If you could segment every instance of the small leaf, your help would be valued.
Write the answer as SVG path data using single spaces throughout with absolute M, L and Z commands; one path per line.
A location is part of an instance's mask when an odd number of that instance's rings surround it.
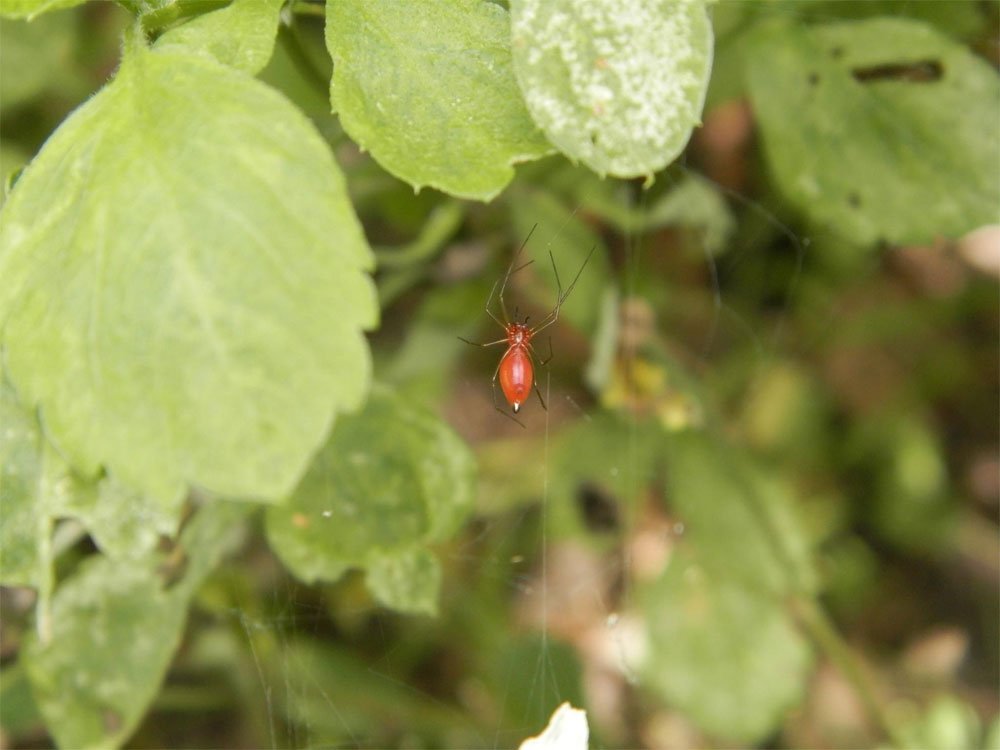
M 425 549 L 419 549 L 392 556 L 384 555 L 373 556 L 367 572 L 367 584 L 374 596 L 383 604 L 399 611 L 433 615 L 437 612 L 437 599 L 440 591 L 441 575 L 440 565 L 431 553 Z
M 190 596 L 222 555 L 232 550 L 239 519 L 249 510 L 248 506 L 220 502 L 200 508 L 179 541 L 188 558 L 184 577 L 168 590 L 157 570 L 160 555 L 121 563 L 96 555 L 83 562 L 78 570 L 58 587 L 52 602 L 51 633 L 45 642 L 33 637 L 26 644 L 22 655 L 40 711 L 61 748 L 118 747 L 131 735 L 153 700 L 181 639 Z
M 276 92 L 238 71 L 201 58 L 150 52 L 133 40 L 115 80 L 65 121 L 15 186 L 4 209 L 0 237 L 0 323 L 10 379 L 27 405 L 40 405 L 48 436 L 79 471 L 91 476 L 104 464 L 123 484 L 166 501 L 179 497 L 188 482 L 225 495 L 275 500 L 290 491 L 329 430 L 335 413 L 358 406 L 369 379 L 369 353 L 360 328 L 373 326 L 377 313 L 372 284 L 364 272 L 372 260 L 331 152 L 307 120 Z
M 327 4 L 327 45 L 335 64 L 330 100 L 348 134 L 390 172 L 418 188 L 427 185 L 461 197 L 489 201 L 513 178 L 513 163 L 537 158 L 552 150 L 527 113 L 511 68 L 508 15 L 500 5 L 476 0 L 437 0 L 427 3 L 403 3 L 396 0 L 333 0 Z
M 87 0 L 0 0 L 0 16 L 10 18 L 31 19 L 49 11 L 72 7 L 81 4 Z
M 426 611 L 431 587 L 436 591 L 439 572 L 434 558 L 418 555 L 414 548 L 450 537 L 472 507 L 473 461 L 466 446 L 444 423 L 384 388 L 376 388 L 362 413 L 342 418 L 287 504 L 269 509 L 266 528 L 270 544 L 293 573 L 305 581 L 334 580 L 350 567 L 368 568 L 373 591 L 388 604 Z M 416 593 L 412 601 L 405 600 L 401 591 L 408 586 Z
M 105 557 L 93 557 L 82 565 L 79 572 L 60 586 L 52 602 L 52 636 L 46 644 L 32 638 L 23 653 L 36 700 L 48 726 L 61 748 L 117 747 L 132 733 L 156 692 L 180 639 L 187 608 L 162 589 L 160 578 L 147 566 L 115 563 Z
M 814 221 L 827 225 L 859 244 L 927 242 L 940 235 L 956 238 L 980 225 L 997 222 L 1000 191 L 995 169 L 1000 160 L 1000 142 L 994 135 L 1000 117 L 1000 80 L 991 66 L 964 47 L 922 23 L 901 19 L 884 18 L 811 27 L 776 24 L 763 26 L 745 52 L 749 89 L 772 174 L 789 200 Z
M 266 66 L 272 55 L 283 0 L 235 0 L 232 4 L 224 8 L 200 16 L 166 33 L 158 39 L 154 47 L 157 52 L 182 53 L 207 56 L 225 64 L 252 74 L 258 73 Z
M 680 549 L 663 575 L 638 593 L 649 630 L 649 656 L 643 670 L 646 684 L 709 733 L 743 744 L 752 744 L 766 737 L 804 692 L 804 682 L 811 658 L 807 644 L 794 627 L 779 602 L 725 578 L 716 577 L 692 555 Z
M 705 4 L 697 0 L 646 0 L 626 2 L 619 0 L 592 0 L 582 4 L 572 0 L 513 0 L 511 4 L 513 56 L 517 78 L 532 116 L 552 142 L 571 159 L 581 161 L 598 173 L 623 177 L 650 176 L 679 156 L 700 118 L 711 69 L 713 36 Z

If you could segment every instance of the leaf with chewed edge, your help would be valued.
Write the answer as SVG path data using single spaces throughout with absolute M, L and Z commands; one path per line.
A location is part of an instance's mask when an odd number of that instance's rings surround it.
M 334 65 L 330 102 L 348 134 L 387 170 L 417 188 L 427 185 L 463 198 L 490 200 L 513 179 L 515 163 L 538 158 L 553 150 L 527 112 L 512 70 L 507 10 L 496 4 L 477 0 L 438 0 L 428 3 L 407 3 L 394 0 L 332 0 L 327 3 L 326 40 Z

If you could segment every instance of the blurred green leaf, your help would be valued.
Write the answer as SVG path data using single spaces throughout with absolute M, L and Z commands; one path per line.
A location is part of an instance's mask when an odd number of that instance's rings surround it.
M 367 568 L 367 584 L 376 599 L 400 611 L 433 615 L 437 613 L 441 579 L 441 569 L 436 559 L 428 550 L 420 548 L 393 555 L 372 555 Z
M 294 574 L 306 582 L 338 579 L 348 568 L 359 567 L 369 571 L 369 586 L 383 604 L 404 611 L 435 612 L 440 573 L 436 560 L 420 550 L 426 545 L 449 538 L 472 507 L 474 464 L 466 446 L 443 422 L 383 387 L 378 387 L 361 413 L 342 419 L 285 506 L 269 509 L 266 527 L 270 545 Z
M 750 591 L 757 591 L 759 596 L 812 592 L 816 586 L 816 573 L 813 567 L 808 537 L 799 520 L 790 494 L 781 481 L 739 454 L 735 448 L 702 432 L 690 430 L 671 435 L 667 442 L 667 501 L 685 525 L 685 534 L 697 548 L 699 563 L 712 575 L 739 582 Z
M 42 473 L 41 438 L 33 415 L 21 407 L 12 388 L 0 376 L 0 486 L 3 502 L 3 511 L 0 515 L 0 580 L 5 585 L 35 586 L 46 573 L 40 570 L 39 546 L 51 530 L 44 520 L 40 495 Z
M 180 537 L 179 544 L 186 556 L 185 574 L 173 587 L 166 588 L 158 569 L 161 555 L 120 563 L 98 554 L 84 561 L 73 575 L 60 584 L 52 601 L 51 630 L 29 640 L 22 655 L 32 685 L 33 693 L 48 728 L 62 748 L 119 747 L 131 735 L 156 694 L 180 640 L 190 598 L 207 573 L 238 539 L 239 521 L 250 506 L 220 502 L 202 507 Z
M 460 197 L 488 201 L 514 177 L 513 163 L 537 158 L 552 149 L 530 118 L 518 90 L 511 65 L 507 11 L 498 5 L 471 0 L 442 0 L 418 5 L 381 0 L 374 2 L 331 2 L 327 4 L 327 45 L 335 64 L 330 99 L 348 134 L 390 172 L 418 188 L 428 185 Z
M 514 0 L 511 4 L 511 27 L 514 67 L 530 113 L 548 137 L 569 159 L 582 161 L 599 174 L 623 177 L 650 176 L 674 160 L 685 147 L 693 128 L 699 124 L 712 61 L 713 34 L 704 2 L 676 2 L 660 0 L 626 3 L 615 0 L 592 0 L 584 5 L 568 0 Z
M 22 663 L 15 663 L 0 669 L 0 725 L 8 737 L 25 733 L 41 724 L 41 717 L 31 693 L 30 685 Z
M 267 64 L 272 54 L 278 25 L 279 15 L 284 0 L 236 0 L 227 7 L 200 16 L 166 32 L 156 42 L 153 48 L 158 52 L 203 56 L 252 74 L 260 72 Z
M 0 0 L 0 16 L 19 19 L 32 19 L 46 12 L 71 7 L 82 4 L 86 0 Z
M 644 683 L 709 733 L 739 743 L 753 744 L 765 738 L 779 723 L 788 709 L 801 699 L 811 658 L 809 647 L 795 628 L 781 603 L 725 575 L 712 573 L 713 566 L 701 565 L 700 545 L 692 552 L 683 548 L 676 552 L 663 575 L 637 593 L 649 631 L 649 654 L 643 670 Z
M 900 748 L 921 748 L 921 750 L 980 750 L 981 726 L 975 710 L 969 705 L 950 695 L 942 695 L 934 700 L 922 715 L 895 728 L 901 741 Z
M 1000 80 L 992 67 L 965 48 L 918 21 L 886 18 L 808 28 L 773 23 L 762 28 L 745 52 L 750 93 L 772 174 L 787 198 L 812 219 L 861 244 L 930 242 L 935 236 L 957 237 L 978 226 L 997 222 L 1000 187 L 995 175 L 1000 152 L 995 126 L 1000 119 Z
M 865 455 L 877 460 L 876 497 L 871 509 L 872 519 L 883 536 L 907 550 L 937 550 L 954 537 L 957 523 L 957 510 L 949 494 L 949 484 L 942 446 L 932 426 L 919 416 L 910 412 L 871 422 L 872 431 L 865 435 Z
M 0 47 L 4 72 L 0 77 L 0 109 L 5 113 L 36 96 L 50 86 L 57 85 L 65 70 L 70 65 L 75 37 L 75 20 L 72 14 L 58 13 L 31 22 L 17 21 L 6 21 L 0 24 Z
M 73 114 L 52 137 L 10 194 L 0 232 L 0 308 L 8 373 L 27 405 L 40 405 L 49 436 L 80 471 L 92 475 L 102 463 L 127 485 L 160 499 L 178 498 L 188 481 L 222 494 L 275 500 L 289 491 L 328 431 L 335 413 L 359 405 L 369 379 L 369 355 L 360 328 L 373 326 L 378 312 L 366 270 L 372 261 L 330 151 L 302 115 L 271 89 L 232 69 L 196 57 L 150 53 L 133 39 L 115 81 Z
M 53 600 L 52 634 L 44 644 L 35 638 L 27 644 L 23 655 L 40 710 L 59 746 L 69 748 L 118 747 L 128 738 L 155 695 L 180 639 L 187 608 L 176 596 L 164 591 L 155 570 L 149 565 L 118 564 L 99 555 L 85 562 L 75 575 L 61 584 Z

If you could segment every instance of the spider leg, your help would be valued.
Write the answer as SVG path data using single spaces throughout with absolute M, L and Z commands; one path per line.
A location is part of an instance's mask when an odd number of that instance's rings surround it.
M 506 338 L 498 340 L 485 343 L 481 343 L 472 341 L 458 335 L 457 338 L 465 343 L 475 346 L 483 348 L 500 344 L 507 343 L 507 339 Z
M 525 238 L 512 258 L 511 262 L 500 286 L 498 295 L 503 316 L 505 322 L 509 324 L 510 319 L 507 313 L 504 299 L 504 295 L 508 281 L 513 274 L 530 265 L 534 261 L 530 260 L 519 266 L 517 265 L 517 261 L 538 225 L 536 223 Z
M 537 396 L 543 410 L 547 411 L 547 406 L 545 401 L 541 394 L 539 387 L 536 379 L 533 383 L 535 392 Z
M 539 362 L 539 366 L 542 367 L 546 366 L 551 360 L 553 357 L 553 350 L 552 345 L 551 336 L 548 337 L 549 353 L 547 357 L 543 360 Z
M 573 290 L 581 275 L 596 249 L 596 245 L 591 249 L 570 285 L 563 292 L 552 254 L 550 250 L 550 258 L 551 258 L 556 277 L 558 293 L 556 305 L 543 321 L 532 330 L 533 334 L 555 323 L 558 319 L 561 307 L 570 294 Z

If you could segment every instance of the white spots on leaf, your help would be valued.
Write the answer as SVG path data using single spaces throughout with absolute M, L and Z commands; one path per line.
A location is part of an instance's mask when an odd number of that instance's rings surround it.
M 710 66 L 712 37 L 704 6 L 699 0 L 603 0 L 576 4 L 563 0 L 521 0 L 512 6 L 512 28 L 515 65 L 530 112 L 549 138 L 570 156 L 580 159 L 599 172 L 627 176 L 646 175 L 664 166 L 680 152 L 700 117 Z

